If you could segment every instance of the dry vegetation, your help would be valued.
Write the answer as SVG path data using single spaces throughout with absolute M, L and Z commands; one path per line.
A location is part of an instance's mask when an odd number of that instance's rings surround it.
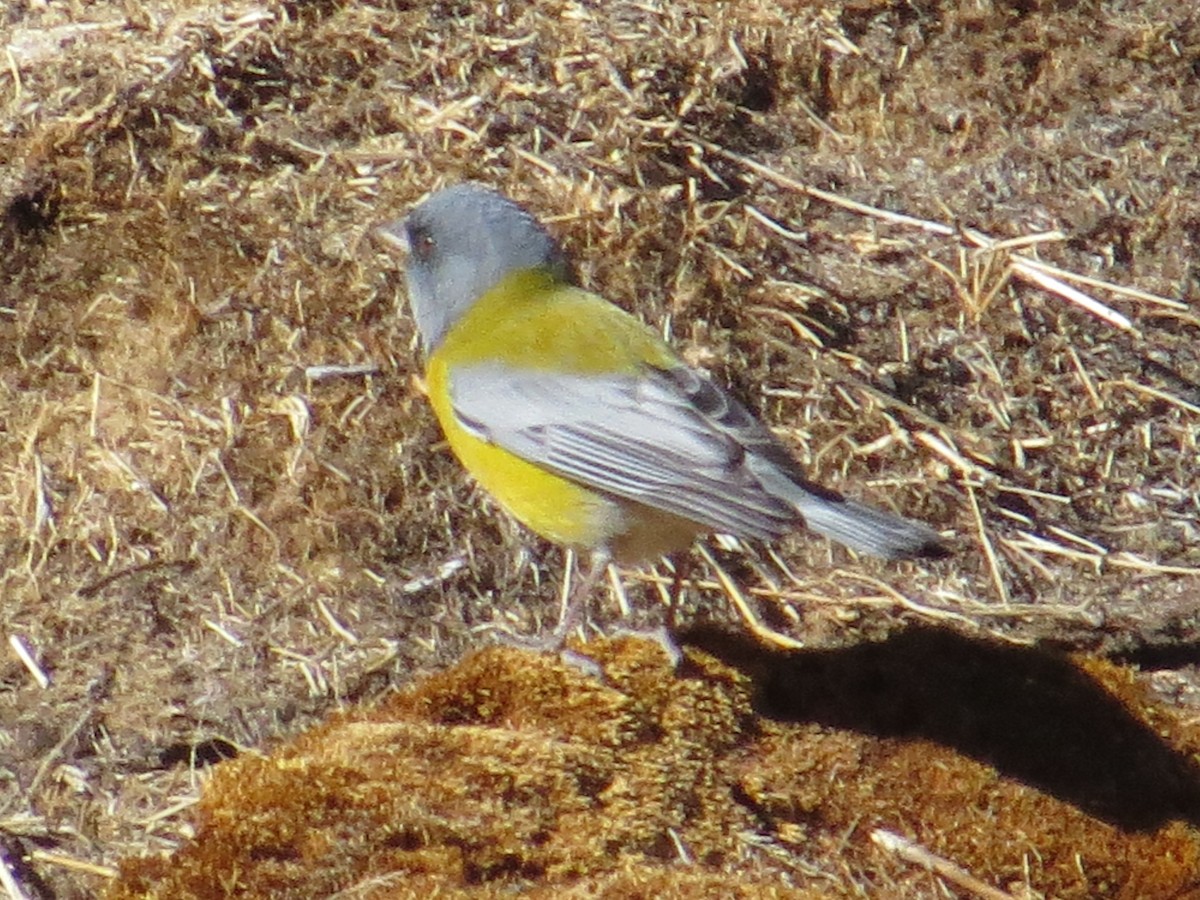
M 0 13 L 0 558 L 0 885 L 12 896 L 388 896 L 584 891 L 634 895 L 854 896 L 1200 897 L 1200 318 L 1200 15 L 1174 2 L 678 2 L 207 3 L 18 1 Z M 690 656 L 676 678 L 646 644 L 597 645 L 602 681 L 545 658 L 483 648 L 497 624 L 530 632 L 555 616 L 561 555 L 498 517 L 447 455 L 424 403 L 400 274 L 369 233 L 436 185 L 468 177 L 499 185 L 546 218 L 576 256 L 583 282 L 655 324 L 776 426 L 818 481 L 928 521 L 954 538 L 954 558 L 924 565 L 864 561 L 801 534 L 774 548 L 715 543 L 699 557 L 686 611 Z M 626 572 L 591 610 L 598 629 L 659 623 L 666 571 Z M 732 595 L 803 651 L 748 644 Z M 947 861 L 939 875 L 871 838 L 881 828 Z

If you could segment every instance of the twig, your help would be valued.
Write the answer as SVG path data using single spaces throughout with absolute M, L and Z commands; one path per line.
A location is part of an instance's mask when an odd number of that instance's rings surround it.
M 44 756 L 26 790 L 26 796 L 32 796 L 45 778 L 54 764 L 64 752 L 67 747 L 90 722 L 94 721 L 95 710 L 89 707 L 85 709 L 60 739 Z
M 1008 605 L 1010 599 L 993 545 L 987 534 L 987 530 L 977 500 L 974 489 L 970 482 L 964 482 L 967 496 L 972 514 L 975 520 L 980 542 L 996 587 L 1002 603 Z
M 741 165 L 776 185 L 873 218 L 918 228 L 931 233 L 947 237 L 959 234 L 959 229 L 942 223 L 877 208 L 803 183 L 752 159 L 700 138 L 693 136 L 689 139 L 705 150 L 715 153 Z
M 461 556 L 454 556 L 439 564 L 433 573 L 417 577 L 404 582 L 399 588 L 400 593 L 407 594 L 416 594 L 449 580 L 452 576 L 466 567 L 467 563 L 465 558 Z
M 981 629 L 980 623 L 971 617 L 948 610 L 930 606 L 914 601 L 883 581 L 863 573 L 846 570 L 838 570 L 838 576 L 845 580 L 855 580 L 869 585 L 879 590 L 884 597 L 895 605 L 933 620 L 944 620 L 955 621 L 973 629 Z M 860 602 L 860 598 L 855 598 L 854 603 Z
M 1014 254 L 1010 260 L 1010 265 L 1014 273 L 1028 281 L 1075 304 L 1120 329 L 1131 332 L 1136 332 L 1131 319 L 1105 305 L 1061 280 L 1033 267 L 1027 265 L 1027 260 Z
M 1026 265 L 1067 281 L 1072 281 L 1089 286 L 1107 290 L 1113 293 L 1179 311 L 1188 311 L 1192 308 L 1187 303 L 1158 295 L 1073 272 L 1040 260 L 1024 259 Z
M 28 855 L 31 860 L 61 867 L 69 870 L 83 872 L 103 877 L 109 879 L 115 879 L 120 872 L 113 867 L 78 859 L 62 854 L 39 849 L 35 849 Z
M 879 208 L 809 185 L 748 157 L 694 135 L 687 138 L 698 147 L 736 163 L 775 185 L 871 218 L 917 229 L 942 237 L 957 237 L 961 242 L 980 250 L 1007 254 L 1009 272 L 1042 289 L 1075 304 L 1119 329 L 1136 334 L 1137 330 L 1128 317 L 1065 282 L 1070 281 L 1177 311 L 1185 311 L 1190 308 L 1183 302 L 1071 272 L 1025 255 L 1018 250 L 1027 246 L 1052 240 L 1064 240 L 1062 232 L 1053 231 L 998 240 L 980 231 Z
M 882 849 L 895 855 L 904 860 L 924 867 L 958 887 L 986 900 L 1015 900 L 1013 895 L 993 887 L 976 878 L 955 863 L 934 854 L 914 841 L 884 829 L 878 828 L 871 832 L 871 840 Z
M 606 569 L 606 575 L 612 592 L 616 600 L 622 618 L 628 618 L 633 611 L 623 582 L 616 566 L 610 563 Z
M 1188 412 L 1195 414 L 1200 414 L 1200 407 L 1164 391 L 1126 379 L 1113 383 L 1127 389 L 1150 396 L 1176 406 Z
M 4 852 L 4 848 L 0 846 L 0 884 L 9 900 L 28 900 L 28 896 L 20 886 Z
M 322 598 L 316 597 L 315 602 L 321 616 L 331 630 L 349 644 L 355 644 L 359 642 L 359 638 L 344 625 L 334 614 Z
M 50 686 L 50 678 L 26 644 L 24 639 L 16 634 L 10 634 L 8 639 L 11 648 L 40 687 L 44 690 Z
M 337 378 L 347 378 L 374 375 L 382 371 L 378 364 L 365 364 L 349 365 L 323 364 L 306 366 L 303 371 L 306 379 L 313 382 Z
M 777 632 L 762 624 L 752 610 L 745 597 L 729 575 L 717 562 L 708 548 L 703 542 L 698 547 L 699 552 L 715 574 L 722 589 L 741 617 L 747 628 L 755 637 L 767 644 L 785 650 L 801 649 L 805 646 L 802 642 Z

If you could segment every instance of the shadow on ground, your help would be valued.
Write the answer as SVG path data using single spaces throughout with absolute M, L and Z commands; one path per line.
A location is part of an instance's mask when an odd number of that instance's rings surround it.
M 1166 744 L 1154 730 L 1131 713 L 1125 704 L 1065 654 L 971 638 L 941 628 L 915 627 L 884 641 L 841 648 L 782 652 L 765 649 L 747 637 L 702 627 L 677 636 L 682 644 L 697 647 L 752 676 L 756 691 L 755 707 L 762 715 L 786 722 L 812 722 L 881 737 L 930 740 L 961 752 L 1126 831 L 1151 831 L 1176 818 L 1200 825 L 1200 766 Z

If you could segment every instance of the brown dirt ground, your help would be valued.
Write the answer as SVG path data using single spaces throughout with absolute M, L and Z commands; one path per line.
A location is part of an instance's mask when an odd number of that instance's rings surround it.
M 0 885 L 12 896 L 377 896 L 589 893 L 615 896 L 835 896 L 1200 897 L 1200 317 L 1200 14 L 1174 2 L 678 2 L 202 3 L 18 1 L 0 13 L 0 629 Z M 676 672 L 644 642 L 596 643 L 601 679 L 555 660 L 485 647 L 497 625 L 533 632 L 555 617 L 562 555 L 499 517 L 448 456 L 424 402 L 401 274 L 369 233 L 436 185 L 465 177 L 498 185 L 547 219 L 576 257 L 583 282 L 651 322 L 776 426 L 817 481 L 926 520 L 953 537 L 955 556 L 929 565 L 864 560 L 800 534 L 774 547 L 712 543 L 683 612 L 689 656 Z M 666 569 L 630 573 L 591 609 L 598 630 L 659 624 Z M 764 623 L 806 646 L 790 653 L 749 642 L 722 583 L 734 584 Z M 935 873 L 872 841 L 878 827 L 902 835 L 980 880 Z

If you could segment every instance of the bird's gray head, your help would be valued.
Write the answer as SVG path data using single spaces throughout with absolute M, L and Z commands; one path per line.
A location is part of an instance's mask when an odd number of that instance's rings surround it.
M 560 246 L 531 214 L 508 198 L 481 184 L 466 182 L 435 192 L 413 208 L 404 219 L 379 227 L 380 237 L 408 251 L 406 274 L 410 304 L 426 353 L 436 348 L 451 326 L 485 293 L 505 277 L 523 269 L 547 268 L 564 281 L 571 280 L 569 265 Z

